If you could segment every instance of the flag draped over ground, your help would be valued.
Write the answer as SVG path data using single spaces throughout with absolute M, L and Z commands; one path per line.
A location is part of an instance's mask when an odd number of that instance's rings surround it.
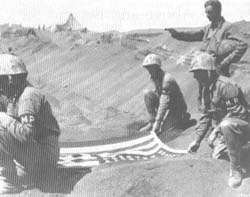
M 112 163 L 116 162 L 125 161 L 146 160 L 161 156 L 170 157 L 174 157 L 186 154 L 188 152 L 185 150 L 177 150 L 169 147 L 160 141 L 160 139 L 153 133 L 148 133 L 144 134 L 140 134 L 135 136 L 109 140 L 92 142 L 86 143 L 77 143 L 69 145 L 62 145 L 60 152 L 60 159 L 58 163 L 60 166 L 67 167 L 91 167 L 99 165 L 103 163 Z

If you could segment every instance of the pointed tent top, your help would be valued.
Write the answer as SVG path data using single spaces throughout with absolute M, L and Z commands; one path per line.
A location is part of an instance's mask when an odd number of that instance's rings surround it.
M 75 18 L 72 13 L 70 13 L 68 18 L 66 22 L 63 26 L 67 29 L 76 30 L 82 29 L 82 26 L 80 24 Z

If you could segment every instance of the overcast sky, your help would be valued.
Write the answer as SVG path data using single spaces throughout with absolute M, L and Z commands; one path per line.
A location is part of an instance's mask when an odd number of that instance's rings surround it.
M 0 16 L 0 24 L 7 23 L 23 24 L 25 26 L 31 26 L 36 27 L 40 24 L 45 24 L 46 26 L 64 23 L 71 12 L 82 26 L 92 30 L 102 31 L 111 30 L 127 31 L 134 29 L 156 28 L 173 27 L 179 27 L 202 26 L 208 23 L 208 21 L 204 13 L 204 4 L 205 0 L 0 0 L 1 9 Z M 249 20 L 250 22 L 250 0 L 221 0 L 223 8 L 222 12 L 226 19 L 230 21 Z

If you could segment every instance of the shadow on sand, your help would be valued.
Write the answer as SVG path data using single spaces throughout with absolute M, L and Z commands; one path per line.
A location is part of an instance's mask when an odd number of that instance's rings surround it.
M 42 183 L 38 184 L 37 186 L 40 191 L 44 193 L 51 193 L 68 194 L 72 192 L 74 188 L 78 181 L 82 179 L 86 174 L 91 173 L 91 168 L 59 168 L 57 171 L 56 175 L 52 178 L 47 180 Z

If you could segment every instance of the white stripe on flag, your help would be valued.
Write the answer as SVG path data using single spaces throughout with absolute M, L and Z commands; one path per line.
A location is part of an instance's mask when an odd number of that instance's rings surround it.
M 145 149 L 149 149 L 153 147 L 157 144 L 156 140 L 155 139 L 151 142 L 149 142 L 149 143 L 142 146 L 135 147 L 130 150 L 136 150 L 141 151 Z
M 183 150 L 175 149 L 171 148 L 165 144 L 159 139 L 155 133 L 151 132 L 151 135 L 155 136 L 154 137 L 154 138 L 159 145 L 168 152 L 172 153 L 181 154 L 187 154 L 188 152 L 188 150 Z
M 66 154 L 83 153 L 94 153 L 106 151 L 111 151 L 116 149 L 125 148 L 131 146 L 137 145 L 141 143 L 145 142 L 151 139 L 152 139 L 153 136 L 150 133 L 150 135 L 137 139 L 129 141 L 117 143 L 104 145 L 94 146 L 85 147 L 63 148 L 60 149 L 60 154 Z
M 127 150 L 119 152 L 113 153 L 103 153 L 97 154 L 101 157 L 115 157 L 119 155 L 125 154 L 138 155 L 147 156 L 153 154 L 154 154 L 159 150 L 160 150 L 161 147 L 159 146 L 154 147 L 153 149 L 146 152 L 144 151 L 131 150 Z
M 97 166 L 101 163 L 100 162 L 96 160 L 97 161 L 84 161 L 80 163 L 71 162 L 67 162 L 63 161 L 62 162 L 58 162 L 58 164 L 62 165 L 64 167 L 90 167 Z

